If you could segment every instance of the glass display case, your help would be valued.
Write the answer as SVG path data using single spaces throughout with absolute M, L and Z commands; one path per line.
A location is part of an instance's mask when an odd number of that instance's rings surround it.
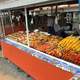
M 3 41 L 11 45 L 17 47 L 15 48 L 21 49 L 21 50 L 26 52 L 33 56 L 37 57 L 38 58 L 51 64 L 56 66 L 57 67 L 61 68 L 63 70 L 70 72 L 74 74 L 80 73 L 80 66 L 74 64 L 63 60 L 55 57 L 47 54 L 43 52 L 37 50 L 30 47 L 28 47 L 28 46 L 18 42 L 12 40 L 7 38 L 6 37 Z

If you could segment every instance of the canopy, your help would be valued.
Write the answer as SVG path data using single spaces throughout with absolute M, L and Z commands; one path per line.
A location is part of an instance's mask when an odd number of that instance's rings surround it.
M 23 7 L 24 6 L 28 7 L 38 5 L 36 6 L 49 4 L 56 3 L 65 2 L 72 1 L 76 1 L 74 0 L 0 0 L 0 11 L 2 9 L 6 9 L 18 7 Z

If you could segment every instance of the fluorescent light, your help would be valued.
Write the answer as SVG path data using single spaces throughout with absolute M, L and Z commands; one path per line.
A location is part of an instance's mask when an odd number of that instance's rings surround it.
M 70 7 L 78 7 L 80 5 L 78 4 L 71 4 Z
M 60 5 L 57 7 L 62 8 L 68 7 L 68 5 Z

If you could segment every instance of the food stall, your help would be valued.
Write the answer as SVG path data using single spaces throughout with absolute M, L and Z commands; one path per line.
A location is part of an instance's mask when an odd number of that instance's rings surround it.
M 8 38 L 3 39 L 2 42 L 1 41 L 3 51 L 4 57 L 8 58 L 9 60 L 18 66 L 23 70 L 26 72 L 28 72 L 33 78 L 38 79 L 40 75 L 40 80 L 42 80 L 46 79 L 45 75 L 46 76 L 47 75 L 47 79 L 50 75 L 51 76 L 51 73 L 52 71 L 52 76 L 53 77 L 50 77 L 52 80 L 57 78 L 53 76 L 54 74 L 58 76 L 58 75 L 63 76 L 64 73 L 65 75 L 64 80 L 67 80 L 67 76 L 68 76 L 68 79 L 75 74 L 80 73 L 80 69 L 79 64 L 80 64 L 79 57 L 79 53 L 77 53 L 71 50 L 63 49 L 64 51 L 61 53 L 59 50 L 63 51 L 61 49 L 57 48 L 56 47 L 56 46 L 58 42 L 58 40 L 56 43 L 57 38 L 58 39 L 56 36 L 52 36 L 54 46 L 54 49 L 50 43 L 52 42 L 45 42 L 44 44 L 44 41 L 45 39 L 46 41 L 46 37 L 44 40 L 44 35 L 45 34 L 41 32 L 41 33 L 33 35 L 33 36 L 32 40 L 33 38 L 34 40 L 35 36 L 42 36 L 41 39 L 42 40 L 43 37 L 43 42 L 41 41 L 42 43 L 37 43 L 37 41 L 32 41 L 31 47 L 28 47 L 27 45 L 27 41 L 26 36 L 24 36 L 22 32 L 17 33 L 12 35 L 9 35 Z M 58 69 L 56 70 L 60 69 L 60 75 L 59 72 L 56 74 L 54 67 Z M 72 38 L 74 37 L 70 36 L 66 39 Z M 71 73 L 65 73 L 65 71 L 69 72 Z M 48 35 L 48 38 L 52 37 L 51 36 L 49 37 Z M 63 42 L 61 40 L 61 42 L 59 44 Z M 61 45 L 63 46 L 64 43 Z M 21 37 L 18 36 L 22 35 L 21 36 Z M 67 39 L 66 43 L 68 41 Z M 49 72 L 47 71 L 51 71 L 51 72 Z M 52 70 L 51 68 L 52 65 Z M 62 40 L 64 41 L 64 39 Z M 29 73 L 28 71 L 29 69 Z M 47 69 L 48 68 L 50 69 Z M 69 74 L 69 77 L 68 75 Z M 62 78 L 63 80 L 63 77 Z
M 12 63 L 16 65 L 20 68 L 26 73 L 27 73 L 33 78 L 36 80 L 73 80 L 80 79 L 80 75 L 79 77 L 80 71 L 80 42 L 80 38 L 79 36 L 75 36 L 71 35 L 64 38 L 60 36 L 56 35 L 52 35 L 47 32 L 42 31 L 38 30 L 32 31 L 30 33 L 28 26 L 27 22 L 28 22 L 27 14 L 27 10 L 25 7 L 24 11 L 25 10 L 26 29 L 26 31 L 19 31 L 9 35 L 5 36 L 5 38 L 1 39 L 1 44 L 4 57 L 11 61 Z

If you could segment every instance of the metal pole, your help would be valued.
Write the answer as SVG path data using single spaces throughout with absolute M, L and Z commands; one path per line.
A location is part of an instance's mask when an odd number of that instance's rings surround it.
M 26 27 L 27 39 L 27 43 L 29 47 L 29 34 L 28 23 L 27 14 L 27 10 L 28 9 L 24 8 L 25 12 L 25 19 Z
M 79 12 L 80 10 L 80 0 L 78 0 L 79 6 Z
M 3 32 L 3 37 L 5 37 L 5 30 L 4 26 L 3 15 L 1 11 L 0 13 L 1 13 L 0 17 L 1 15 L 1 21 Z M 3 50 L 3 46 L 1 47 L 2 49 L 2 57 L 4 57 Z
M 58 9 L 58 5 L 56 5 L 55 14 L 57 17 Z
M 80 0 L 78 0 L 79 6 L 79 14 L 80 14 Z M 79 15 L 79 19 L 80 19 L 80 15 Z
M 4 35 L 5 37 L 5 27 L 4 29 L 5 25 L 4 27 L 3 15 L 1 11 L 1 19 L 2 27 Z
M 0 14 L 0 34 L 4 32 L 3 31 L 1 20 L 1 12 Z
M 79 37 L 80 35 L 80 0 L 78 0 L 79 6 Z
M 53 16 L 53 6 L 51 6 L 51 16 Z
M 12 22 L 11 12 L 9 11 L 8 10 L 10 18 L 10 19 L 12 30 L 14 33 L 14 28 Z

